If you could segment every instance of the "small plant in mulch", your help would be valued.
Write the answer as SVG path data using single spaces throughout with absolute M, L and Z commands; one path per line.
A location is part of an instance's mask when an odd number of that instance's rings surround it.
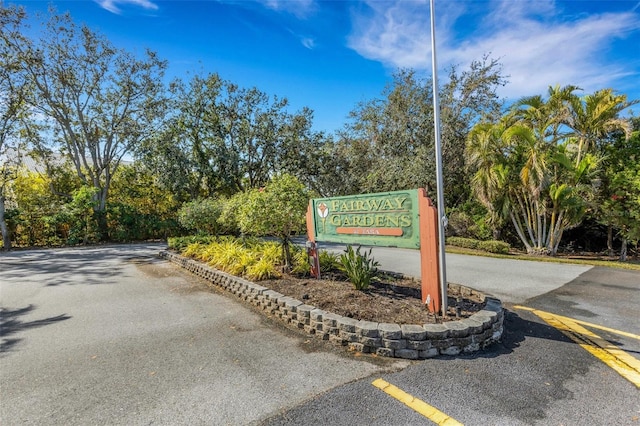
M 378 270 L 379 262 L 375 261 L 371 255 L 371 249 L 367 252 L 361 253 L 361 246 L 354 251 L 352 246 L 348 245 L 344 253 L 340 257 L 340 269 L 346 274 L 348 279 L 354 286 L 356 290 L 366 290 L 371 283 L 371 281 L 376 275 Z

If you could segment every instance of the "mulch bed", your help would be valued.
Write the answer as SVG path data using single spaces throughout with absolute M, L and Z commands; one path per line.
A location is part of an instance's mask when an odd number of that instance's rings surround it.
M 420 283 L 415 280 L 384 275 L 378 280 L 372 283 L 367 290 L 361 291 L 355 290 L 353 285 L 338 275 L 325 276 L 320 280 L 309 278 L 302 278 L 286 275 L 281 278 L 262 281 L 257 283 L 284 295 L 292 297 L 304 303 L 335 314 L 356 319 L 377 322 L 404 324 L 418 324 L 437 323 L 469 317 L 483 308 L 484 304 L 479 298 L 470 296 L 462 297 L 460 294 L 449 292 L 448 299 L 450 314 L 444 318 L 431 315 L 421 301 Z

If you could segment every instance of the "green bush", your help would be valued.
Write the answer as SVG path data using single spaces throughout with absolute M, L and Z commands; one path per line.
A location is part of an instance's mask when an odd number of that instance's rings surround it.
M 194 243 L 209 244 L 215 241 L 217 237 L 211 236 L 200 235 L 196 236 L 170 237 L 167 240 L 169 249 L 172 249 L 182 253 L 189 245 Z
M 248 193 L 240 192 L 227 199 L 221 199 L 221 210 L 220 215 L 218 218 L 218 224 L 220 227 L 220 233 L 227 235 L 240 235 L 239 214 L 239 210 L 242 205 L 247 202 Z
M 320 272 L 323 273 L 339 270 L 341 269 L 341 265 L 339 256 L 335 253 L 329 252 L 325 250 L 321 250 L 319 253 Z
M 291 273 L 300 276 L 306 276 L 310 275 L 311 270 L 311 266 L 309 260 L 306 248 L 301 247 L 297 246 L 292 246 L 292 264 Z
M 503 254 L 508 254 L 511 246 L 507 243 L 500 241 L 492 240 L 487 241 L 480 241 L 478 245 L 478 249 L 492 253 Z
M 261 280 L 280 276 L 279 269 L 282 269 L 283 259 L 281 246 L 277 242 L 264 241 L 248 238 L 240 238 L 225 236 L 218 237 L 208 236 L 191 236 L 187 237 L 168 238 L 169 247 L 178 251 L 184 256 L 204 262 L 217 269 L 239 276 L 244 276 L 253 280 Z
M 459 237 L 450 237 L 445 241 L 451 245 L 463 248 L 473 249 L 477 249 L 480 242 L 481 241 L 469 238 Z
M 182 206 L 178 212 L 178 221 L 184 228 L 201 233 L 212 235 L 218 235 L 220 228 L 218 220 L 222 212 L 223 203 L 218 200 L 209 198 L 207 199 L 202 199 L 186 203 Z
M 375 261 L 371 256 L 371 248 L 368 252 L 360 253 L 360 248 L 359 246 L 355 252 L 350 244 L 348 245 L 344 253 L 340 257 L 341 269 L 347 276 L 349 280 L 354 286 L 356 290 L 363 290 L 367 289 L 371 282 L 371 279 L 376 275 L 379 262 Z
M 468 238 L 456 237 L 450 237 L 446 239 L 447 244 L 458 247 L 472 249 L 476 249 L 492 253 L 501 254 L 508 254 L 511 246 L 505 242 L 493 240 L 483 241 Z

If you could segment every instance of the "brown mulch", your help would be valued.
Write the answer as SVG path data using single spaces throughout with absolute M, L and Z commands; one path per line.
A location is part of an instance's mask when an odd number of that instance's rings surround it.
M 309 278 L 299 278 L 286 275 L 281 278 L 261 281 L 258 284 L 323 310 L 354 319 L 399 324 L 416 324 L 437 323 L 469 317 L 483 308 L 485 304 L 476 297 L 468 296 L 463 297 L 450 291 L 448 295 L 449 315 L 445 317 L 431 315 L 421 301 L 420 283 L 415 280 L 384 275 L 364 291 L 355 290 L 353 285 L 339 275 L 327 276 L 320 280 Z M 459 316 L 455 315 L 459 306 Z

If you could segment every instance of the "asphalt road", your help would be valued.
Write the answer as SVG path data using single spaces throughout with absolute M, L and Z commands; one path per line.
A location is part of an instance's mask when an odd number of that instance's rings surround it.
M 515 308 L 520 305 L 565 316 L 640 336 L 640 272 L 600 267 L 544 263 L 447 254 L 447 281 L 468 285 L 501 298 L 506 306 L 503 340 L 486 351 L 469 356 L 445 357 L 415 363 L 399 372 L 379 377 L 466 425 L 640 425 L 640 390 L 601 361 L 531 312 Z M 397 425 L 432 424 L 419 414 L 372 386 L 370 378 L 342 386 L 265 422 L 264 425 L 296 425 L 319 424 L 346 425 L 362 424 Z M 382 268 L 420 277 L 418 251 L 373 247 L 371 252 Z M 598 334 L 640 361 L 640 339 L 595 329 Z M 339 251 L 343 247 L 333 244 L 322 244 L 328 249 Z
M 496 297 L 507 303 L 522 303 L 529 299 L 556 289 L 573 280 L 591 268 L 590 266 L 565 264 L 543 263 L 521 260 L 491 258 L 447 253 L 446 258 L 447 281 L 465 285 L 483 291 Z M 409 276 L 419 278 L 421 274 L 420 269 L 420 255 L 418 250 L 380 247 L 366 247 L 372 250 L 372 255 L 380 264 L 381 269 L 404 273 Z M 320 248 L 340 253 L 345 249 L 343 245 L 331 243 L 321 243 Z
M 465 425 L 640 425 L 640 390 L 598 359 L 530 312 L 511 308 L 506 313 L 504 334 L 501 342 L 492 346 L 489 350 L 469 356 L 443 357 L 414 363 L 405 370 L 378 376 Z M 552 293 L 527 301 L 526 306 L 551 311 L 564 305 L 561 313 L 589 319 L 593 323 L 623 326 L 622 331 L 637 332 L 640 319 L 640 273 L 624 271 L 618 274 L 607 268 L 593 268 Z M 263 426 L 320 424 L 343 425 L 405 425 L 434 424 L 370 384 L 377 377 L 369 377 L 337 388 L 287 412 L 264 421 Z M 628 353 L 639 359 L 638 341 L 598 331 Z M 602 286 L 610 290 L 607 304 L 599 305 L 592 303 Z M 570 294 L 571 302 L 562 299 Z M 608 310 L 615 304 L 620 309 Z
M 229 297 L 211 291 L 200 281 L 167 262 L 157 259 L 158 245 L 141 245 L 74 249 L 25 251 L 0 254 L 1 345 L 0 350 L 0 421 L 1 425 L 239 425 L 252 423 L 350 381 L 404 367 L 406 363 L 393 360 L 361 360 L 282 327 Z
M 445 357 L 416 362 L 403 362 L 350 354 L 287 329 L 233 299 L 206 288 L 202 282 L 154 256 L 158 245 L 0 253 L 0 296 L 2 332 L 0 358 L 0 423 L 4 425 L 143 424 L 386 425 L 432 424 L 425 418 L 375 387 L 370 383 L 379 377 L 467 425 L 640 425 L 640 390 L 617 373 L 530 311 L 515 309 L 515 303 L 640 335 L 640 273 L 602 268 L 569 267 L 531 262 L 484 263 L 476 257 L 448 258 L 449 280 L 478 287 L 485 285 L 508 299 L 503 340 L 488 350 L 471 356 Z M 384 268 L 411 274 L 402 264 L 413 265 L 409 252 L 399 251 L 384 254 L 374 251 Z M 597 331 L 636 359 L 640 351 L 637 339 Z

